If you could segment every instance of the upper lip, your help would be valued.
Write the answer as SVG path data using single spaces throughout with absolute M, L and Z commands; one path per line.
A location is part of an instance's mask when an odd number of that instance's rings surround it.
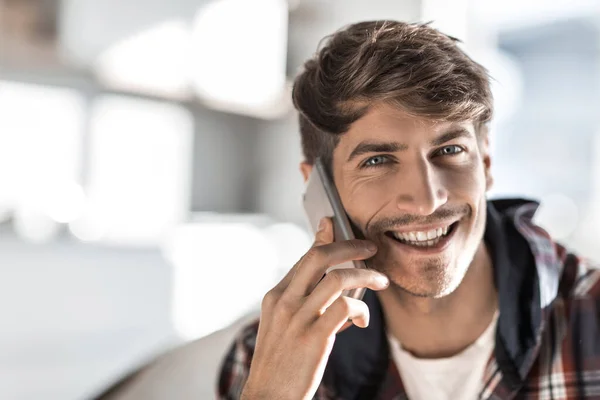
M 413 226 L 403 227 L 401 228 L 388 230 L 388 232 L 404 233 L 415 232 L 427 232 L 432 230 L 436 230 L 440 228 L 448 227 L 459 220 L 454 220 L 446 222 L 427 225 Z

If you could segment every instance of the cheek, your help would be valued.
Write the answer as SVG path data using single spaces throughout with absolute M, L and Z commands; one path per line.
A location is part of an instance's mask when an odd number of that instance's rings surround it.
M 353 182 L 346 188 L 342 188 L 340 192 L 344 208 L 358 226 L 364 227 L 367 221 L 393 199 L 396 191 L 394 187 L 394 183 L 389 173 L 387 177 L 367 178 L 361 178 Z
M 454 198 L 464 200 L 476 206 L 479 202 L 479 198 L 485 194 L 485 190 L 486 184 L 483 164 L 479 162 L 474 158 L 467 163 L 449 168 L 439 168 L 438 171 L 441 183 L 448 193 L 450 199 Z
M 486 179 L 483 164 L 476 161 L 447 171 L 444 173 L 444 183 L 449 194 L 449 199 L 457 203 L 468 204 L 472 213 L 469 219 L 469 236 L 474 235 L 473 240 L 477 238 L 483 230 L 485 222 L 486 198 Z

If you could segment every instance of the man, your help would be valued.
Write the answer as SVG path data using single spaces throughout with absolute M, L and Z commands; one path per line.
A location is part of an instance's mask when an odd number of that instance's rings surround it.
M 316 157 L 324 159 L 359 239 L 333 243 L 332 223 L 325 218 L 311 249 L 263 299 L 260 322 L 246 328 L 238 337 L 223 363 L 218 390 L 221 399 L 525 399 L 600 399 L 600 271 L 552 241 L 544 231 L 530 222 L 537 204 L 520 200 L 486 201 L 486 193 L 492 184 L 487 127 L 494 111 L 487 72 L 457 47 L 455 40 L 426 25 L 387 21 L 356 23 L 332 35 L 295 81 L 293 99 L 299 112 L 304 160 L 300 168 L 306 180 Z M 322 277 L 329 266 L 356 259 L 366 259 L 369 270 L 336 270 Z M 363 302 L 340 296 L 343 290 L 358 287 L 368 287 Z

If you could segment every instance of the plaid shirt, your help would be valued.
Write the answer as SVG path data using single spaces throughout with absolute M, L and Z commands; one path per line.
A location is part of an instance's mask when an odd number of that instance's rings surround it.
M 500 313 L 497 327 L 495 348 L 485 371 L 479 398 L 496 400 L 513 399 L 565 400 L 578 399 L 600 399 L 600 269 L 591 265 L 551 240 L 547 233 L 531 222 L 538 204 L 519 200 L 498 200 L 488 202 L 488 214 L 484 239 L 490 251 L 494 267 Z M 338 334 L 321 383 L 315 395 L 315 400 L 364 399 L 396 400 L 407 399 L 400 375 L 390 354 L 380 305 L 374 293 L 368 290 L 363 300 L 368 304 L 371 314 L 370 326 L 366 329 L 350 328 Z M 258 322 L 245 328 L 237 338 L 224 360 L 218 384 L 218 399 L 238 399 L 247 378 L 256 340 Z

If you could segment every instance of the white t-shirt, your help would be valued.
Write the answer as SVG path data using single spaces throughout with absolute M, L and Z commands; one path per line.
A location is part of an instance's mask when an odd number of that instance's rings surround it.
M 498 313 L 496 313 L 490 325 L 475 342 L 462 352 L 452 357 L 439 359 L 421 359 L 413 356 L 402 348 L 399 342 L 389 334 L 388 336 L 391 353 L 402 379 L 409 400 L 453 400 L 457 399 L 466 400 L 477 399 L 483 385 L 483 379 L 485 368 L 494 348 L 495 342 L 495 335 Z

